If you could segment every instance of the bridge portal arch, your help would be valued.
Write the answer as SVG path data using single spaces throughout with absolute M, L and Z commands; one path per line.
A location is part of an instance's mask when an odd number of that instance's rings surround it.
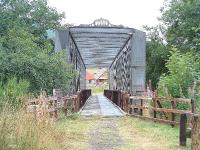
M 59 51 L 65 49 L 67 53 L 66 59 L 68 63 L 72 64 L 78 75 L 76 77 L 73 81 L 71 87 L 71 92 L 74 93 L 79 90 L 86 88 L 86 68 L 99 67 L 104 67 L 109 69 L 109 88 L 112 90 L 122 90 L 127 91 L 132 94 L 136 94 L 144 91 L 145 87 L 145 63 L 146 65 L 145 57 L 146 53 L 145 44 L 146 38 L 145 32 L 132 28 L 121 26 L 123 25 L 115 25 L 111 24 L 108 20 L 100 18 L 96 20 L 91 24 L 86 25 L 84 24 L 77 26 L 73 26 L 69 27 L 64 30 L 57 30 L 55 40 L 55 51 Z

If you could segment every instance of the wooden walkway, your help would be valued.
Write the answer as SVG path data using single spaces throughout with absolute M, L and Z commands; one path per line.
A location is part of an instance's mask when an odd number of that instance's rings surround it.
M 121 117 L 125 115 L 126 115 L 124 111 L 121 110 L 118 106 L 113 103 L 108 99 L 104 96 L 102 95 L 99 95 L 95 96 L 90 96 L 83 107 L 80 111 L 79 113 L 84 116 L 95 116 L 112 117 Z

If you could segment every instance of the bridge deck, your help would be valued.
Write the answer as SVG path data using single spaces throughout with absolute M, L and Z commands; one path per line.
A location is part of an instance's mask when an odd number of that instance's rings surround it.
M 118 106 L 114 104 L 108 99 L 104 96 L 102 95 L 98 95 L 96 96 L 90 96 L 83 107 L 81 111 L 80 109 L 80 114 L 84 116 L 92 116 L 94 115 L 108 117 L 120 117 L 125 115 L 125 111 L 124 113 Z

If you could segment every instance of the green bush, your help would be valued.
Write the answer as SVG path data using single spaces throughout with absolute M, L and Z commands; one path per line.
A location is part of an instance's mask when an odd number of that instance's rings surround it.
M 191 52 L 189 52 L 185 54 L 181 54 L 177 49 L 173 49 L 170 53 L 171 53 L 171 55 L 166 65 L 169 71 L 167 74 L 163 74 L 160 78 L 158 85 L 158 92 L 159 96 L 164 97 L 172 97 L 179 98 L 177 97 L 188 98 L 194 98 L 197 104 L 199 103 L 199 99 L 197 96 L 199 92 L 200 78 L 200 66 L 199 55 Z M 188 108 L 188 105 L 182 103 L 178 103 L 178 108 L 184 109 Z

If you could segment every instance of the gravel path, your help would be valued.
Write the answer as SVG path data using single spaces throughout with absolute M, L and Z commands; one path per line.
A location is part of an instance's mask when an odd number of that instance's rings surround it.
M 118 118 L 104 118 L 92 128 L 89 134 L 90 136 L 90 144 L 91 150 L 111 150 L 119 148 L 124 145 L 124 142 L 120 136 L 119 133 L 116 121 L 117 121 Z

